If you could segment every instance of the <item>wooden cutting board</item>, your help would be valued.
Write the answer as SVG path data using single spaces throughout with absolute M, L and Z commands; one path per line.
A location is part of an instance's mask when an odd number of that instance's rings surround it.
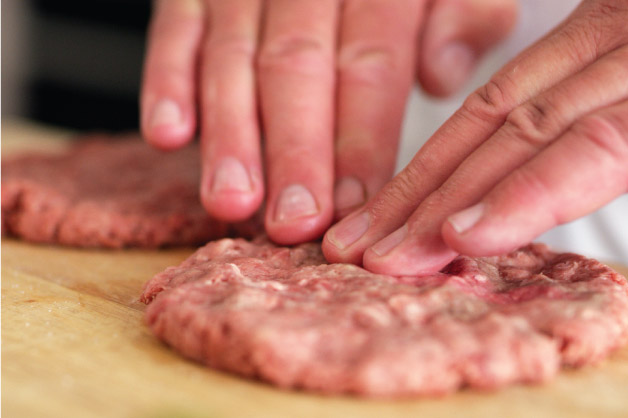
M 446 398 L 391 401 L 362 400 L 349 397 L 326 397 L 282 390 L 205 368 L 182 358 L 154 338 L 143 324 L 143 305 L 137 300 L 144 282 L 165 267 L 179 263 L 191 253 L 192 249 L 157 251 L 126 250 L 122 251 L 84 250 L 27 244 L 11 239 L 2 239 L 2 417 L 131 417 L 135 418 L 252 417 L 536 417 L 628 417 L 628 345 L 600 365 L 575 371 L 569 369 L 545 386 L 515 386 L 492 394 L 466 390 Z M 16 123 L 3 130 L 3 150 L 7 139 L 26 138 L 27 145 L 32 145 L 31 136 L 41 139 L 51 132 Z M 618 267 L 626 276 L 628 268 Z

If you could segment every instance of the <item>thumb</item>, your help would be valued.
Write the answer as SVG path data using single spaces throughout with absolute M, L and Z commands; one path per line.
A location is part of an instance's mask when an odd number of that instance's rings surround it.
M 425 91 L 436 96 L 447 96 L 458 90 L 469 78 L 482 54 L 507 36 L 513 27 L 517 16 L 518 5 L 516 0 L 434 0 L 423 31 L 419 49 L 417 75 Z

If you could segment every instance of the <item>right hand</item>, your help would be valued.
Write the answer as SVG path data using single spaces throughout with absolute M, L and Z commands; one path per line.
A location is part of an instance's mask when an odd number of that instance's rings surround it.
M 394 275 L 421 275 L 439 270 L 459 254 L 471 256 L 488 256 L 507 253 L 528 243 L 547 230 L 592 212 L 628 191 L 628 17 L 628 2 L 624 0 L 585 0 L 568 18 L 544 37 L 511 60 L 483 86 L 477 89 L 419 151 L 411 162 L 365 206 L 330 229 L 323 243 L 323 251 L 330 262 L 360 262 L 371 272 Z

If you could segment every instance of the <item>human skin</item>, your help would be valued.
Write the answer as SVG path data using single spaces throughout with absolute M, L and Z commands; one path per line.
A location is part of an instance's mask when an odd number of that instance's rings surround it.
M 150 30 L 140 101 L 142 133 L 146 140 L 159 148 L 173 150 L 186 145 L 199 131 L 202 153 L 201 198 L 206 210 L 219 219 L 234 221 L 250 218 L 265 200 L 265 229 L 276 243 L 292 244 L 320 237 L 331 224 L 375 196 L 393 174 L 401 123 L 409 90 L 416 78 L 430 94 L 443 97 L 457 90 L 468 77 L 482 53 L 506 35 L 515 21 L 516 0 L 161 0 L 156 3 Z M 335 259 L 347 258 L 347 252 L 335 251 Z M 365 247 L 348 255 L 353 261 Z
M 590 213 L 628 191 L 628 24 L 628 2 L 619 0 L 585 0 L 567 19 L 542 39 L 521 53 L 494 75 L 489 82 L 470 95 L 461 107 L 422 147 L 408 166 L 386 185 L 362 208 L 346 217 L 325 234 L 323 251 L 329 261 L 361 263 L 370 271 L 399 275 L 413 275 L 439 270 L 458 254 L 482 256 L 504 253 L 529 242 L 546 230 Z

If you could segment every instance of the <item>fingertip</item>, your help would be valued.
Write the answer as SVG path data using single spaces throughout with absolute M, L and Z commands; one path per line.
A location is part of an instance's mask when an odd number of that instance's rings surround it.
M 407 251 L 404 250 L 402 244 L 408 234 L 408 225 L 405 224 L 395 231 L 376 242 L 364 252 L 363 259 L 364 268 L 372 272 L 381 274 L 400 275 L 408 274 L 408 266 L 413 263 L 407 261 Z
M 531 240 L 526 231 L 525 225 L 521 226 L 518 222 L 512 219 L 501 222 L 505 218 L 496 214 L 488 215 L 485 204 L 480 203 L 451 215 L 442 226 L 441 233 L 444 242 L 451 248 L 461 254 L 477 257 L 493 256 L 508 253 L 526 244 Z
M 290 220 L 278 221 L 268 218 L 268 214 L 265 222 L 266 232 L 271 240 L 280 245 L 293 245 L 318 239 L 321 237 L 331 222 L 331 211 L 329 211 L 329 216 L 318 214 L 312 215 Z
M 296 183 L 284 187 L 270 202 L 265 221 L 266 230 L 270 238 L 277 243 L 283 245 L 291 245 L 313 240 L 320 238 L 332 222 L 333 210 L 331 203 L 331 197 L 316 196 L 308 187 L 302 184 Z
M 468 45 L 463 42 L 457 41 L 453 41 L 435 50 L 434 54 L 424 60 L 423 63 L 419 68 L 419 79 L 425 91 L 430 94 L 437 97 L 446 97 L 455 93 L 461 89 L 471 76 L 477 64 L 478 57 L 476 52 Z
M 342 263 L 361 264 L 363 251 L 360 251 L 360 245 L 357 243 L 366 235 L 370 225 L 370 214 L 366 211 L 362 211 L 348 216 L 337 224 L 330 228 L 324 236 L 322 245 L 323 253 L 329 262 Z
M 404 226 L 376 243 L 365 251 L 363 259 L 364 267 L 372 272 L 397 276 L 419 276 L 433 273 L 438 271 L 448 264 L 457 254 L 443 242 L 439 236 L 426 236 L 421 238 L 409 235 L 408 226 Z
M 201 201 L 205 209 L 212 217 L 229 222 L 238 222 L 246 220 L 253 216 L 260 207 L 262 199 L 260 198 L 258 193 L 235 191 L 224 191 L 219 193 L 201 192 Z
M 477 238 L 477 225 L 482 222 L 482 219 L 486 210 L 486 205 L 481 202 L 451 215 L 450 215 L 442 225 L 441 232 L 443 239 L 448 246 L 463 254 L 471 256 L 484 256 L 489 255 L 486 250 L 491 246 L 485 241 Z
M 164 0 L 156 2 L 147 37 L 147 44 L 142 74 L 140 100 L 140 123 L 142 134 L 148 143 L 163 150 L 171 150 L 179 148 L 192 140 L 196 130 L 195 82 L 197 75 L 197 61 L 200 43 L 205 27 L 204 11 L 205 7 L 201 0 Z
M 465 235 L 457 231 L 450 221 L 447 221 L 443 224 L 441 232 L 443 239 L 448 246 L 462 254 L 473 256 L 484 256 L 483 249 L 476 245 L 476 241 L 472 234 Z
M 397 266 L 393 266 L 390 259 L 395 257 L 390 257 L 384 258 L 382 257 L 370 248 L 367 248 L 364 253 L 362 259 L 363 267 L 367 270 L 373 273 L 380 274 L 392 275 L 394 276 L 399 275 L 403 275 L 399 272 L 398 263 L 394 262 Z
M 334 219 L 339 220 L 353 212 L 366 203 L 367 192 L 362 182 L 354 176 L 346 176 L 337 180 L 334 189 Z
M 180 104 L 173 100 L 166 98 L 158 101 L 149 108 L 146 108 L 143 115 L 142 132 L 144 137 L 148 143 L 160 149 L 167 150 L 173 150 L 181 147 L 188 143 L 192 140 L 195 129 L 195 124 L 192 118 L 186 115 Z
M 143 136 L 148 144 L 164 151 L 173 151 L 181 148 L 191 142 L 194 135 L 183 132 L 179 129 L 175 129 L 167 127 L 156 129 L 149 132 L 144 131 Z
M 218 162 L 204 164 L 203 174 L 201 178 L 201 202 L 210 215 L 225 221 L 234 222 L 245 220 L 251 217 L 259 208 L 263 200 L 264 188 L 259 170 L 252 167 L 247 168 L 241 161 L 233 157 L 224 157 Z
M 354 255 L 349 257 L 341 251 L 338 248 L 337 244 L 333 242 L 333 238 L 330 237 L 329 229 L 325 234 L 322 241 L 321 246 L 323 254 L 326 260 L 330 263 L 340 263 L 361 264 L 362 255 Z
M 460 90 L 472 75 L 482 55 L 490 48 L 506 37 L 514 26 L 518 12 L 518 4 L 516 0 L 489 0 L 481 1 L 440 0 L 435 2 L 428 18 L 422 39 L 420 58 L 417 68 L 417 75 L 425 91 L 437 97 L 449 96 Z
M 493 235 L 484 233 L 479 230 L 471 230 L 465 233 L 458 233 L 450 222 L 445 222 L 442 228 L 442 236 L 445 243 L 451 248 L 461 254 L 474 257 L 484 257 L 505 254 L 510 252 L 526 244 L 525 243 L 517 244 L 518 241 L 514 241 L 510 239 L 497 238 Z
M 439 271 L 448 264 L 456 257 L 457 253 L 448 248 L 440 250 L 428 250 L 420 247 L 418 248 L 412 248 L 398 249 L 393 253 L 382 256 L 371 248 L 366 250 L 363 257 L 363 262 L 364 268 L 374 273 L 396 276 L 421 276 L 435 273 Z

